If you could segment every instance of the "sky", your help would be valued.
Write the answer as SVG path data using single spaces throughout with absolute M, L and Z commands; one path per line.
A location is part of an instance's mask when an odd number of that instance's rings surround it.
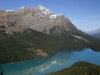
M 41 5 L 48 9 L 50 9 L 51 12 L 56 15 L 57 14 L 61 13 L 70 19 L 73 24 L 79 29 L 85 31 L 89 31 L 97 29 L 99 26 L 100 28 L 100 0 L 0 0 L 0 9 L 7 10 L 18 10 L 20 7 L 25 6 L 29 8 L 32 7 L 38 7 L 36 6 Z

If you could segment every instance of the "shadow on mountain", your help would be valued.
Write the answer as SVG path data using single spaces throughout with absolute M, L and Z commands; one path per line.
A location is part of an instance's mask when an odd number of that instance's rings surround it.
M 1 71 L 0 75 L 3 75 L 4 70 L 2 68 L 2 71 L 0 66 L 0 71 Z

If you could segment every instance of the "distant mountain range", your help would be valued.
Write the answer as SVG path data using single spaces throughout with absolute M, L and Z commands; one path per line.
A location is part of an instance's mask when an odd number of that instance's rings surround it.
M 100 42 L 98 40 L 86 34 L 85 34 L 81 31 L 76 28 L 71 21 L 62 14 L 59 14 L 55 15 L 48 9 L 40 5 L 35 8 L 34 7 L 28 8 L 24 6 L 15 11 L 16 10 L 6 10 L 6 11 L 1 9 L 0 12 L 0 57 L 1 59 L 0 64 L 5 63 L 20 61 L 24 61 L 30 59 L 36 58 L 49 56 L 54 54 L 60 51 L 67 50 L 75 49 L 79 49 L 87 47 L 89 47 L 89 44 L 96 42 Z
M 100 38 L 100 27 L 95 30 L 84 32 L 94 37 L 99 38 Z

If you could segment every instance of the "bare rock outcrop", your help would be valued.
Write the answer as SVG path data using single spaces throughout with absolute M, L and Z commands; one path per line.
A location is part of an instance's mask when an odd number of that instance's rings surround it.
M 55 30 L 53 34 L 54 35 L 58 35 L 59 33 L 59 35 L 65 31 L 72 31 L 72 30 L 77 28 L 72 24 L 70 20 L 63 15 L 61 14 L 55 15 L 48 9 L 47 9 L 44 7 L 40 5 L 38 7 L 34 8 L 35 7 L 28 8 L 24 6 L 25 7 L 22 7 L 15 11 L 14 10 L 10 10 L 4 11 L 5 10 L 0 10 L 0 26 L 3 26 L 4 28 L 1 27 L 0 30 L 3 31 L 5 30 L 5 33 L 8 34 L 13 34 L 15 32 L 20 32 L 22 33 L 25 29 L 30 28 L 37 31 L 43 32 L 47 34 L 52 34 L 52 31 L 51 30 L 55 28 Z

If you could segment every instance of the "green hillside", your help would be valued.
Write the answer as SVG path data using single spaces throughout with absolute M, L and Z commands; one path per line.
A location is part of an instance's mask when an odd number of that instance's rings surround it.
M 48 74 L 45 75 L 100 75 L 100 66 L 98 66 L 94 64 L 88 63 L 89 62 L 79 61 L 81 62 L 77 62 L 71 66 L 67 68 L 63 69 L 59 71 Z
M 27 30 L 22 33 L 15 33 L 12 35 L 8 35 L 1 33 L 0 36 L 0 64 L 8 63 L 13 62 L 23 61 L 31 59 L 38 58 L 38 57 L 34 51 L 30 50 L 27 49 L 32 48 L 35 50 L 40 49 L 41 49 L 49 55 L 49 56 L 54 54 L 60 51 L 66 50 L 77 49 L 81 49 L 87 47 L 88 47 L 86 42 L 80 41 L 76 42 L 72 40 L 71 42 L 71 40 L 67 40 L 61 39 L 57 37 L 48 35 L 43 33 L 31 30 Z
M 38 54 L 34 51 L 41 50 L 50 56 L 58 52 L 66 50 L 70 50 L 81 49 L 88 47 L 90 47 L 94 49 L 95 51 L 96 49 L 97 51 L 96 46 L 98 46 L 98 51 L 99 49 L 100 51 L 100 47 L 97 44 L 83 41 L 84 40 L 78 39 L 70 35 L 65 37 L 64 36 L 60 36 L 62 37 L 48 35 L 40 32 L 29 29 L 27 30 L 26 30 L 22 33 L 15 33 L 12 35 L 8 35 L 4 33 L 6 31 L 1 31 L 0 34 L 0 64 L 15 62 L 25 61 L 26 60 L 38 58 L 43 57 L 45 56 L 41 56 L 37 55 Z M 85 37 L 89 38 L 88 36 Z M 90 39 L 92 38 L 89 39 L 91 40 L 94 38 Z M 97 42 L 97 41 L 98 40 L 94 41 Z M 79 35 L 81 34 L 76 34 Z M 60 38 L 63 37 L 65 38 Z

